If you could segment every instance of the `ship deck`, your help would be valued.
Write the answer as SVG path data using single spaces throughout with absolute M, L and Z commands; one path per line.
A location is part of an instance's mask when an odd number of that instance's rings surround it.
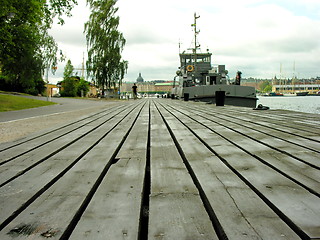
M 88 115 L 71 123 L 41 132 L 16 141 L 0 145 L 0 239 L 192 239 L 320 239 L 320 115 L 280 110 L 255 111 L 249 108 L 227 106 L 219 107 L 209 104 L 166 99 L 142 99 L 122 101 L 92 115 Z

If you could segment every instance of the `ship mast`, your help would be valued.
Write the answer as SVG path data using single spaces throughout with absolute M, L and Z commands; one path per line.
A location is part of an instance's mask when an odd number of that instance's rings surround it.
M 197 30 L 196 20 L 201 17 L 199 16 L 197 16 L 195 12 L 194 15 L 194 24 L 190 25 L 194 27 L 194 50 L 193 48 L 194 56 L 194 66 L 196 69 L 197 55 L 197 48 L 201 47 L 199 46 L 201 45 L 197 45 L 197 35 L 200 31 L 201 30 Z
M 85 75 L 84 71 L 86 70 L 84 64 L 84 51 L 83 53 L 83 59 L 82 63 L 81 68 L 74 68 L 74 70 L 81 70 L 81 76 L 84 80 Z

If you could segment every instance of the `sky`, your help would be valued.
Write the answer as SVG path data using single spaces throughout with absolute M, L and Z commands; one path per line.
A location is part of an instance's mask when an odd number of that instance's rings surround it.
M 194 13 L 201 17 L 197 19 L 197 28 L 201 31 L 197 36 L 203 53 L 208 49 L 212 54 L 212 65 L 226 65 L 230 78 L 234 78 L 237 71 L 241 70 L 243 78 L 266 78 L 270 79 L 274 77 L 291 78 L 294 74 L 299 78 L 310 78 L 320 76 L 320 0 L 199 0 L 195 1 L 187 0 L 118 0 L 116 5 L 119 9 L 116 15 L 120 17 L 120 23 L 118 30 L 123 33 L 126 43 L 121 56 L 130 63 L 124 81 L 135 82 L 140 72 L 145 81 L 156 80 L 173 80 L 179 65 L 179 52 L 187 49 L 192 46 L 194 32 L 191 26 L 194 20 Z M 90 12 L 85 0 L 78 0 L 78 5 L 73 9 L 71 18 L 65 17 L 65 26 L 55 25 L 49 32 L 55 39 L 66 58 L 71 60 L 76 72 L 81 76 L 81 69 L 83 58 L 87 58 L 87 49 L 84 28 L 84 23 L 88 21 Z M 66 62 L 58 63 L 58 69 L 55 75 L 49 73 L 49 82 L 53 83 L 62 80 L 63 72 Z

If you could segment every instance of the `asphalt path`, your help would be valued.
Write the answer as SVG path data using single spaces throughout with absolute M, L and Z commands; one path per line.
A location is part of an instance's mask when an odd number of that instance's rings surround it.
M 59 98 L 49 98 L 48 100 L 58 104 L 53 105 L 35 108 L 26 109 L 14 111 L 0 112 L 0 122 L 6 122 L 18 120 L 31 118 L 39 116 L 43 116 L 52 115 L 59 113 L 69 112 L 86 109 L 92 108 L 101 107 L 105 105 L 110 104 L 111 101 L 103 99 L 101 100 L 94 99 L 92 100 L 79 99 Z M 47 101 L 47 97 L 27 96 L 18 96 L 23 97 L 30 98 Z

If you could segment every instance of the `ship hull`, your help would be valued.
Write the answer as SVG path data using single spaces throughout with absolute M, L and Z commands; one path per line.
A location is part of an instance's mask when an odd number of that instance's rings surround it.
M 238 106 L 255 108 L 257 100 L 255 92 L 255 88 L 246 86 L 232 85 L 224 85 L 205 85 L 189 87 L 178 87 L 174 89 L 173 94 L 177 97 L 181 99 L 187 100 L 202 101 L 210 103 L 216 104 L 217 101 L 216 96 L 216 92 L 224 92 L 225 97 L 223 102 L 226 105 Z M 220 102 L 220 99 L 217 100 Z
M 257 103 L 257 99 L 252 98 L 248 98 L 231 96 L 226 96 L 224 101 L 224 105 L 236 106 L 245 107 L 255 108 Z M 197 98 L 191 99 L 189 100 L 205 102 L 212 104 L 216 104 L 217 102 L 215 97 L 210 97 L 212 98 L 207 97 L 205 98 Z

